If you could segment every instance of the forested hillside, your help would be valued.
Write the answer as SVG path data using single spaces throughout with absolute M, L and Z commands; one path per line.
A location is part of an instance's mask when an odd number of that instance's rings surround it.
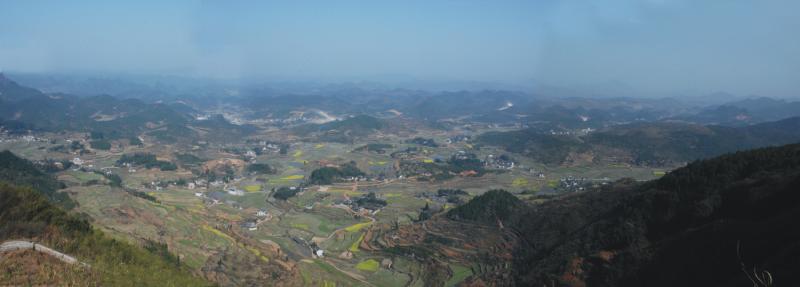
M 800 118 L 796 117 L 783 120 L 742 127 L 708 126 L 684 123 L 641 123 L 613 126 L 583 136 L 554 134 L 533 128 L 506 132 L 488 132 L 477 138 L 480 143 L 499 146 L 510 152 L 520 153 L 549 164 L 561 164 L 568 160 L 571 154 L 581 153 L 591 155 L 594 161 L 625 162 L 642 165 L 651 165 L 655 166 L 685 162 L 720 155 L 724 153 L 753 148 L 793 143 L 800 141 Z
M 512 270 L 516 285 L 525 286 L 609 286 L 753 286 L 746 273 L 769 271 L 777 283 L 790 282 L 800 270 L 800 223 L 796 220 L 800 214 L 800 144 L 734 153 L 692 163 L 657 180 L 640 184 L 630 181 L 621 181 L 600 190 L 566 196 L 538 205 L 524 207 L 504 222 L 523 238 L 517 246 Z M 469 214 L 476 210 L 484 214 L 493 214 L 506 208 L 496 204 L 484 204 L 486 196 L 479 196 L 448 214 Z M 493 224 L 492 220 L 483 220 L 484 216 L 450 217 Z M 743 273 L 741 263 L 747 268 Z
M 39 170 L 30 162 L 24 159 L 18 157 L 9 151 L 0 151 L 0 180 L 14 185 L 32 187 L 53 203 L 66 209 L 71 209 L 76 204 L 64 193 L 59 193 L 58 190 L 62 188 L 62 184 L 47 174 Z

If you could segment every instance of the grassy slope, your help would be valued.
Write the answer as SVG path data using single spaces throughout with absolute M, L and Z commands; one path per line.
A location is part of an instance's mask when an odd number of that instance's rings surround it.
M 150 244 L 147 249 L 112 239 L 95 229 L 86 221 L 73 214 L 67 212 L 55 205 L 38 190 L 28 187 L 19 187 L 3 182 L 0 185 L 0 241 L 24 238 L 31 239 L 73 256 L 92 266 L 89 281 L 80 281 L 94 285 L 117 286 L 203 286 L 209 284 L 203 280 L 193 277 L 187 269 L 161 245 Z M 24 167 L 31 167 L 30 163 L 9 153 L 2 158 L 13 161 L 23 168 L 16 170 L 0 170 L 4 173 L 13 172 L 22 173 L 20 179 L 32 179 L 34 182 L 14 181 L 18 184 L 37 187 L 36 181 L 40 181 L 48 176 Z M 66 282 L 51 282 L 47 284 L 60 284 Z

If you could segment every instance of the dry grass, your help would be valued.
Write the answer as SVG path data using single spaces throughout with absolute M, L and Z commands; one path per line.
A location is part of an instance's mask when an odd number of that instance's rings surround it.
M 0 285 L 5 286 L 99 286 L 99 281 L 98 276 L 89 269 L 78 265 L 72 265 L 64 263 L 53 257 L 30 250 L 22 250 L 3 254 L 0 258 Z

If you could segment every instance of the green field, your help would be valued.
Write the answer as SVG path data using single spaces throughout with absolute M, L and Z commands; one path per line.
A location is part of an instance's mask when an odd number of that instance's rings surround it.
M 377 261 L 373 259 L 369 259 L 358 263 L 356 266 L 357 269 L 362 271 L 375 272 L 378 270 L 380 263 Z

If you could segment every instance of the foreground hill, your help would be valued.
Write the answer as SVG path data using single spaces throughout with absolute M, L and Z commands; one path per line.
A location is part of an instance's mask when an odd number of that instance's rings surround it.
M 624 162 L 645 165 L 661 165 L 685 162 L 719 155 L 724 153 L 753 148 L 786 144 L 800 141 L 800 116 L 779 121 L 763 123 L 745 127 L 707 126 L 684 123 L 642 123 L 614 126 L 584 136 L 568 135 L 556 135 L 533 128 L 507 132 L 490 132 L 482 135 L 477 139 L 481 143 L 500 146 L 509 151 L 524 154 L 545 163 L 560 164 L 579 158 L 589 158 L 595 162 Z
M 800 269 L 800 223 L 796 220 L 800 214 L 800 194 L 797 189 L 800 184 L 800 144 L 733 153 L 707 160 L 694 162 L 657 180 L 641 184 L 623 181 L 597 191 L 563 197 L 517 211 L 502 222 L 506 228 L 512 228 L 520 238 L 515 248 L 511 274 L 515 285 L 523 286 L 755 286 L 748 278 L 764 269 L 771 273 L 777 283 L 791 285 Z M 471 202 L 450 211 L 449 217 L 491 225 L 494 220 L 477 217 L 473 220 L 463 214 L 493 215 L 499 207 L 495 199 L 508 197 L 494 194 L 489 201 L 484 197 L 477 197 Z
M 87 221 L 67 212 L 51 203 L 40 191 L 33 188 L 13 186 L 5 182 L 0 182 L 0 242 L 22 239 L 34 241 L 75 257 L 82 262 L 89 264 L 90 268 L 66 264 L 38 253 L 25 251 L 3 254 L 0 265 L 7 267 L 0 277 L 0 285 L 32 284 L 37 285 L 72 285 L 87 286 L 91 285 L 112 286 L 203 286 L 209 284 L 192 276 L 186 268 L 166 250 L 166 246 L 152 242 L 146 243 L 144 248 L 112 239 L 92 227 Z M 6 162 L 11 160 L 13 166 L 21 166 L 20 170 L 2 169 L 3 178 L 7 179 L 11 170 L 20 178 L 13 183 L 23 186 L 43 187 L 41 182 L 50 182 L 43 179 L 46 175 L 30 169 L 30 163 L 5 151 L 0 160 L 3 166 L 10 166 Z

